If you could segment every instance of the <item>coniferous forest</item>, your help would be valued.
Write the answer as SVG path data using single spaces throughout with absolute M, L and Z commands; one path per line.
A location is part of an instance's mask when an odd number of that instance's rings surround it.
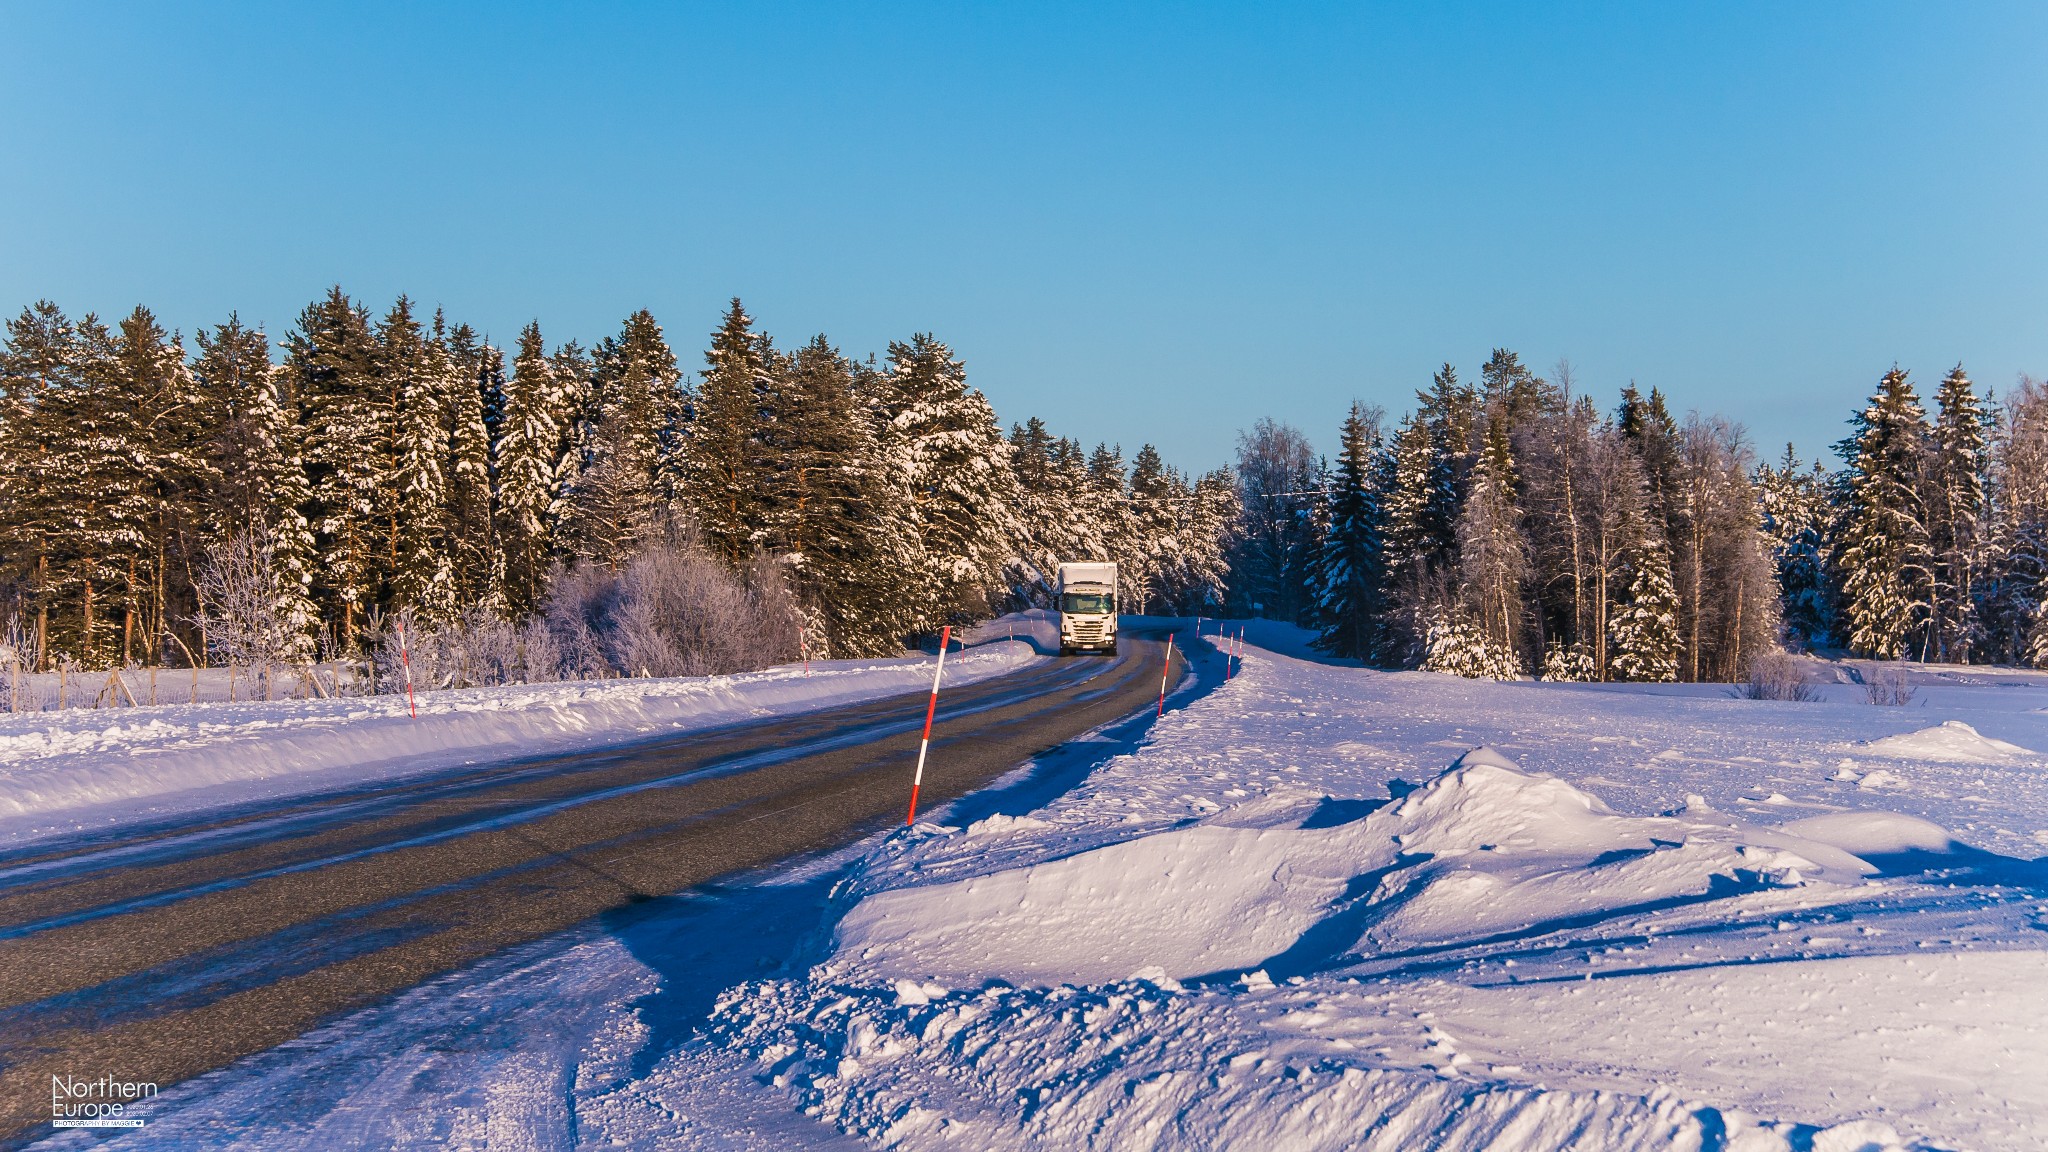
M 1057 436 L 1035 417 L 1007 431 L 947 345 L 924 333 L 857 360 L 821 336 L 784 350 L 733 300 L 691 373 L 644 310 L 588 349 L 527 326 L 509 350 L 402 298 L 380 315 L 336 289 L 307 307 L 281 342 L 232 318 L 184 342 L 141 307 L 115 325 L 38 302 L 9 322 L 0 367 L 0 620 L 23 667 L 297 663 L 378 656 L 395 629 L 409 629 L 431 680 L 444 684 L 731 670 L 796 657 L 885 655 L 951 624 L 1045 603 L 1060 559 L 1119 560 L 1126 611 L 1272 617 L 1311 627 L 1334 655 L 1473 676 L 1645 681 L 1742 679 L 1758 657 L 1787 648 L 1962 662 L 2048 661 L 2042 582 L 2048 521 L 2048 389 L 2027 379 L 1996 403 L 1956 367 L 1938 385 L 1931 417 L 1906 371 L 1886 373 L 1836 449 L 1840 466 L 1757 460 L 1740 427 L 1712 416 L 1674 417 L 1661 393 L 1626 387 L 1610 408 L 1579 392 L 1565 363 L 1545 379 L 1497 349 L 1470 384 L 1445 364 L 1398 423 L 1361 404 L 1344 419 L 1333 461 L 1291 427 L 1263 420 L 1241 435 L 1236 469 L 1189 477 L 1158 456 Z
M 1054 436 L 1035 418 L 1007 434 L 946 343 L 922 333 L 860 361 L 820 337 L 783 350 L 733 301 L 691 375 L 646 311 L 591 347 L 549 342 L 536 322 L 507 350 L 402 298 L 379 316 L 338 289 L 308 306 L 278 344 L 232 317 L 186 343 L 141 307 L 114 326 L 38 302 L 9 323 L 0 369 L 0 613 L 15 660 L 31 668 L 213 663 L 283 665 L 376 655 L 398 627 L 411 632 L 414 664 L 440 683 L 725 671 L 798 656 L 871 656 L 1010 607 L 1045 603 L 1055 561 L 1083 555 L 1121 560 L 1131 607 L 1186 612 L 1221 600 L 1236 493 L 1227 471 L 1190 480 L 1146 445 L 1127 463 L 1119 449 Z M 435 664 L 436 640 L 467 649 Z

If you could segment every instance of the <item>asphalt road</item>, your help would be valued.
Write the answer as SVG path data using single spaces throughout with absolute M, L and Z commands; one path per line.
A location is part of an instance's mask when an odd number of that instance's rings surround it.
M 850 842 L 902 820 L 926 697 L 918 694 L 577 755 L 501 763 L 103 838 L 41 844 L 0 857 L 0 1147 L 50 1135 L 50 1075 L 115 1078 L 168 1086 L 288 1040 L 327 1020 L 499 951 L 636 902 Z M 1147 705 L 1158 693 L 1163 643 L 1126 633 L 1121 657 L 1060 659 L 942 694 L 921 803 L 924 811 L 990 782 L 1029 757 Z

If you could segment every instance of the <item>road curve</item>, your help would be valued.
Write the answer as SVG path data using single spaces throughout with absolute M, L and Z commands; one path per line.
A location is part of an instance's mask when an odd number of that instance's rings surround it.
M 283 1042 L 327 1020 L 508 947 L 556 932 L 613 909 L 845 843 L 901 821 L 923 713 L 923 693 L 574 755 L 493 764 L 125 834 L 40 845 L 0 856 L 0 1147 L 50 1135 L 49 1076 L 116 1077 L 168 1086 Z M 942 694 L 922 803 L 929 808 L 982 786 L 1029 757 L 1147 705 L 1158 693 L 1163 643 L 1127 633 L 1120 658 L 1056 660 Z

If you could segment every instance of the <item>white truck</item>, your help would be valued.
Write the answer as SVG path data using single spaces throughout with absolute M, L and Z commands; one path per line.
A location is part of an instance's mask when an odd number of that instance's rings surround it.
M 1057 607 L 1059 614 L 1060 656 L 1068 656 L 1081 651 L 1092 651 L 1115 656 L 1117 649 L 1117 611 L 1116 607 L 1117 567 L 1116 562 L 1072 562 L 1058 565 Z

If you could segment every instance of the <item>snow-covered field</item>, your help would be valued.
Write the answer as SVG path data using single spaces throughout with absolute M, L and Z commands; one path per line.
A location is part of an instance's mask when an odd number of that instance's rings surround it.
M 790 873 L 725 891 L 656 902 L 567 938 L 519 950 L 167 1094 L 142 1140 L 173 1146 L 666 1147 L 1609 1149 L 2048 1148 L 2048 836 L 2048 684 L 2036 677 L 1930 673 L 1910 708 L 1875 708 L 1847 690 L 1822 703 L 1753 703 L 1714 686 L 1644 689 L 1479 682 L 1321 666 L 1256 648 L 1230 684 L 1210 657 L 1156 728 L 1080 741 L 988 797 Z
M 414 716 L 404 695 L 171 705 L 0 715 L 0 845 L 246 802 L 275 799 L 507 758 L 571 752 L 672 733 L 850 703 L 929 687 L 932 657 L 914 656 L 892 659 L 822 662 L 729 676 L 572 682 L 419 693 Z M 1057 629 L 1040 615 L 984 625 L 970 640 L 981 645 L 948 657 L 946 681 L 960 685 L 1010 672 L 1040 658 L 1026 640 L 1055 646 Z

